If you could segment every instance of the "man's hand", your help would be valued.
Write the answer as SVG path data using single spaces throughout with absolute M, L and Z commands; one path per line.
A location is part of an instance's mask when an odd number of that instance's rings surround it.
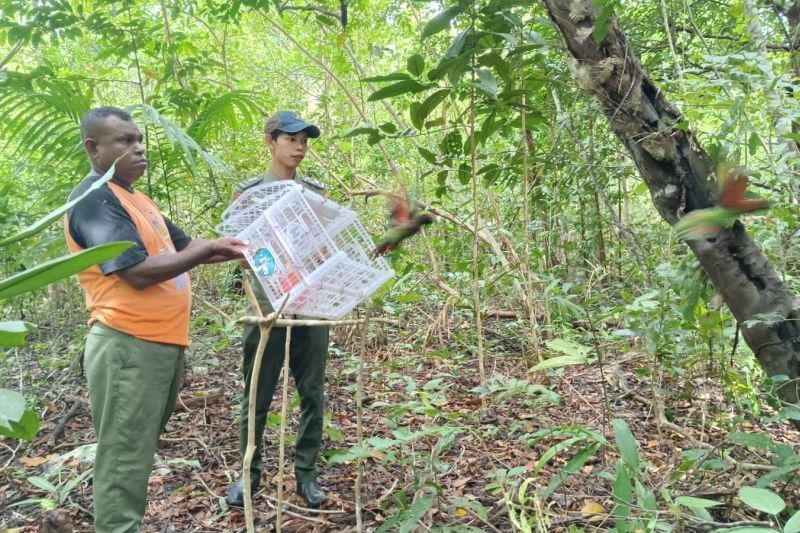
M 208 242 L 211 249 L 211 257 L 205 261 L 206 264 L 223 262 L 230 260 L 243 258 L 243 250 L 247 247 L 247 243 L 239 239 L 224 237 Z

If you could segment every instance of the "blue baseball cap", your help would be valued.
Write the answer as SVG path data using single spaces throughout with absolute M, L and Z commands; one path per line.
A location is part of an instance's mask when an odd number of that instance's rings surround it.
M 264 131 L 266 135 L 277 130 L 287 133 L 295 133 L 303 131 L 307 133 L 310 138 L 318 138 L 320 135 L 320 130 L 317 125 L 310 124 L 301 119 L 295 112 L 286 110 L 278 112 L 269 118 L 265 125 Z

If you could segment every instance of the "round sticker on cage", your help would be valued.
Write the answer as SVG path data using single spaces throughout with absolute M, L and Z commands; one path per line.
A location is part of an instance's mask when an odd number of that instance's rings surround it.
M 268 277 L 275 273 L 276 267 L 276 263 L 272 254 L 268 248 L 262 246 L 254 255 L 253 260 L 255 264 L 255 269 L 258 274 L 263 277 Z

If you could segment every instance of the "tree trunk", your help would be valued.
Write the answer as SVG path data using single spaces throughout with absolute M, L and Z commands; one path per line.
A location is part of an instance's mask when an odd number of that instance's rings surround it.
M 549 15 L 562 34 L 569 52 L 568 61 L 575 81 L 598 98 L 615 133 L 629 151 L 661 217 L 671 225 L 677 221 L 680 214 L 713 205 L 716 188 L 707 155 L 691 133 L 674 127 L 681 119 L 680 113 L 672 106 L 643 70 L 614 17 L 608 21 L 606 37 L 598 45 L 593 35 L 598 11 L 592 7 L 592 0 L 543 0 Z M 800 373 L 800 308 L 770 263 L 747 234 L 742 224 L 738 222 L 730 229 L 723 230 L 716 238 L 690 241 L 689 245 L 740 325 L 744 339 L 755 354 L 767 376 L 785 375 L 793 380 L 783 385 L 779 391 L 781 398 L 788 403 L 797 403 Z M 765 321 L 759 314 L 774 317 Z

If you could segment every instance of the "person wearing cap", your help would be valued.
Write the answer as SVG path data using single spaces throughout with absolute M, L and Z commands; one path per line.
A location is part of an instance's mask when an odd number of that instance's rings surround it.
M 92 421 L 97 438 L 93 476 L 94 527 L 98 533 L 138 532 L 146 506 L 147 489 L 158 439 L 172 413 L 179 389 L 185 349 L 189 344 L 191 286 L 186 272 L 197 265 L 242 258 L 246 242 L 225 237 L 214 240 L 192 239 L 161 213 L 153 201 L 133 186 L 149 167 L 142 133 L 128 112 L 115 107 L 99 107 L 87 111 L 80 122 L 81 139 L 92 169 L 70 194 L 71 200 L 89 191 L 65 216 L 65 237 L 71 253 L 115 241 L 132 241 L 133 245 L 115 257 L 77 274 L 91 316 L 84 354 Z M 114 165 L 114 174 L 110 181 L 98 187 L 96 182 Z
M 318 472 L 316 464 L 321 444 L 323 428 L 323 398 L 325 370 L 328 352 L 329 331 L 327 326 L 293 326 L 290 344 L 290 367 L 300 399 L 301 417 L 295 447 L 295 474 L 298 492 L 310 508 L 317 508 L 327 499 L 317 480 Z M 237 184 L 234 188 L 234 198 L 250 187 L 279 180 L 292 180 L 314 192 L 323 193 L 325 187 L 314 181 L 300 176 L 297 171 L 307 152 L 309 138 L 318 138 L 321 130 L 315 125 L 307 123 L 292 111 L 280 111 L 268 119 L 264 127 L 265 140 L 271 156 L 270 168 L 264 174 Z M 276 390 L 285 355 L 286 328 L 273 327 L 267 343 L 259 373 L 255 412 L 255 430 L 256 448 L 250 468 L 251 492 L 258 490 L 263 466 L 261 444 L 271 401 Z M 260 337 L 259 326 L 245 324 L 243 338 L 243 357 L 244 391 L 241 405 L 239 445 L 242 458 L 245 454 L 247 439 L 250 377 Z M 242 476 L 228 487 L 226 500 L 229 505 L 239 507 L 244 505 L 244 483 Z M 274 311 L 266 294 L 248 268 L 247 273 L 262 313 L 266 315 Z

